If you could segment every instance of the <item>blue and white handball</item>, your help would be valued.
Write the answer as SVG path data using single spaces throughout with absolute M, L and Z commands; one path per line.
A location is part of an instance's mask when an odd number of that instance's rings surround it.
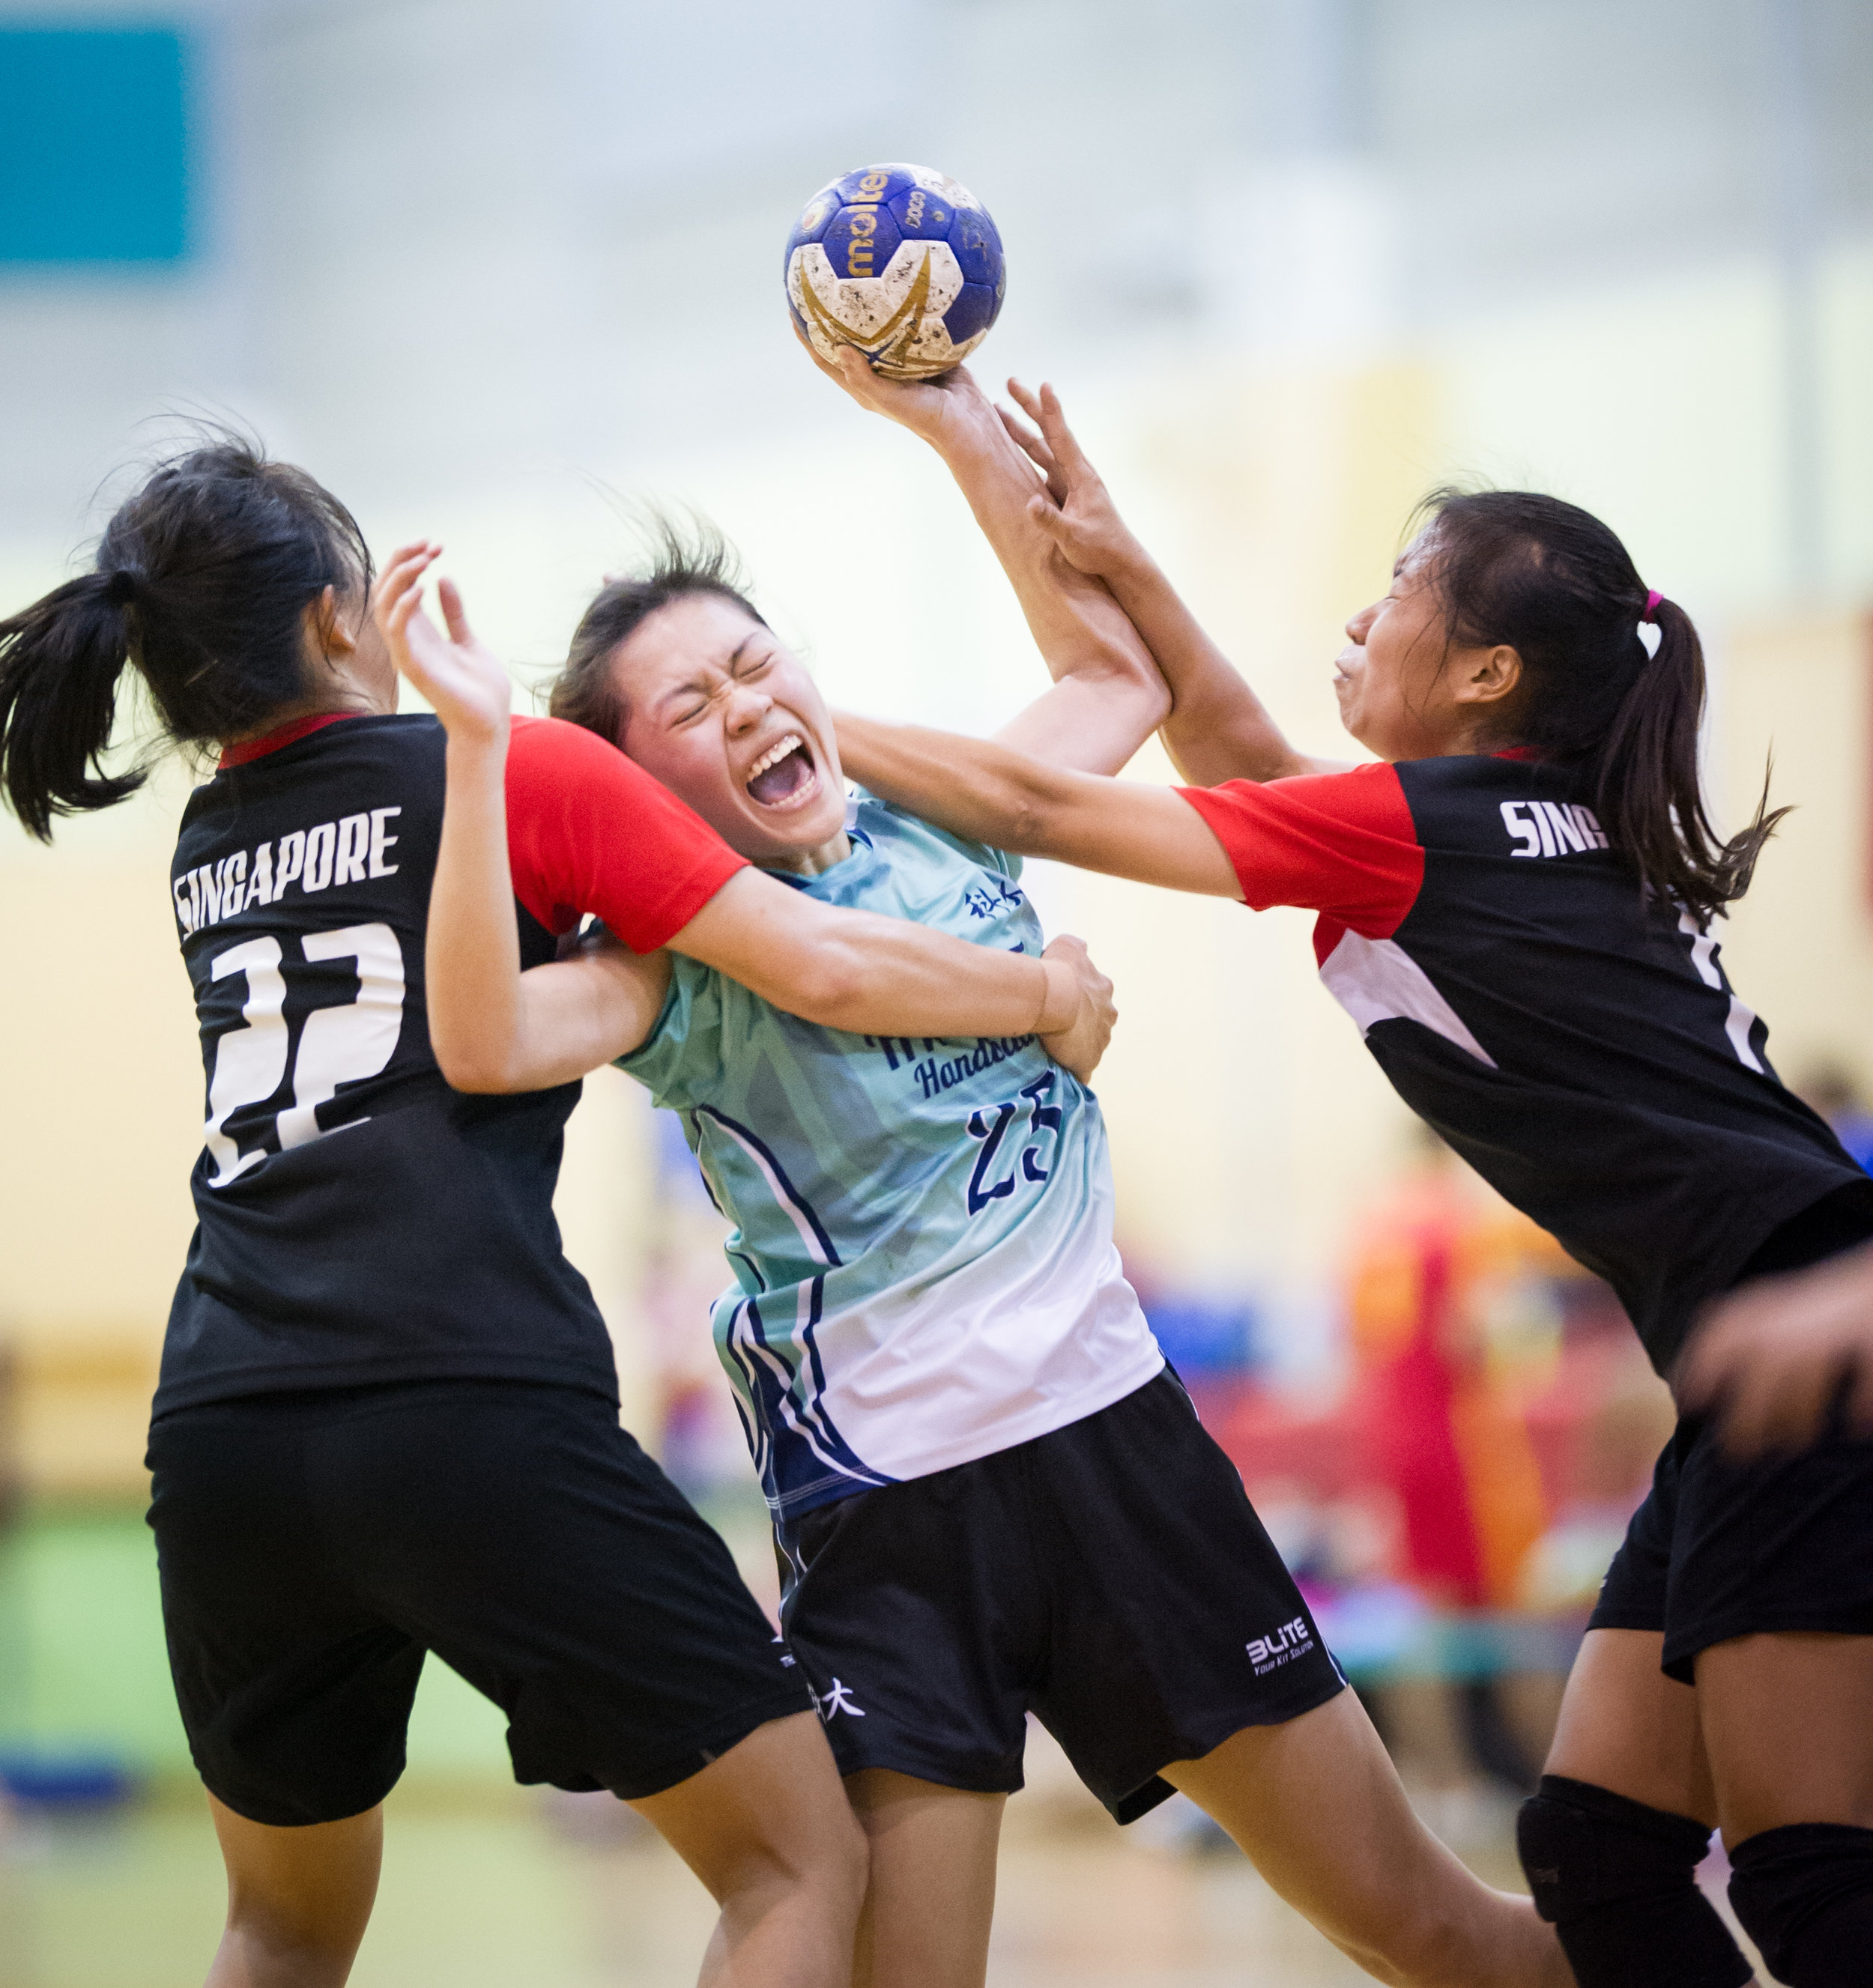
M 855 170 L 829 184 L 808 201 L 789 237 L 786 257 L 786 293 L 796 322 L 820 357 L 830 362 L 840 345 L 851 345 L 867 353 L 877 372 L 896 379 L 930 378 L 950 370 L 981 343 L 1001 309 L 1006 282 L 1002 245 L 992 218 L 968 191 L 945 174 L 918 165 L 893 163 Z

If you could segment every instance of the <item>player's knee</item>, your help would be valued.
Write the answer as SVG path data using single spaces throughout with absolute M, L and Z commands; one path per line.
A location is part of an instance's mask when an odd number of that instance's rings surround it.
M 1749 1838 L 1733 1851 L 1729 1896 L 1739 1919 L 1760 1948 L 1770 1972 L 1792 1988 L 1841 1988 L 1873 1978 L 1873 1829 L 1817 1824 L 1780 1827 Z
M 272 1903 L 250 1898 L 231 1903 L 223 1945 L 223 1957 L 235 1959 L 235 1979 L 308 1988 L 336 1987 L 347 1980 L 364 1929 L 362 1923 L 279 1910 Z
M 1687 1988 L 1742 1988 L 1753 1971 L 1722 1919 L 1696 1885 L 1694 1872 L 1708 1849 L 1710 1831 L 1693 1820 L 1654 1809 L 1599 1787 L 1561 1777 L 1543 1776 L 1538 1794 L 1524 1804 L 1518 1817 L 1518 1851 L 1540 1916 L 1553 1923 L 1581 1988 L 1604 1988 L 1637 1980 L 1669 1980 Z

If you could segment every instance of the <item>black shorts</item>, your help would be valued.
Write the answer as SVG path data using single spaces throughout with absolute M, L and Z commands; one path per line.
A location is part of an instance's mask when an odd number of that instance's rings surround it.
M 1610 1567 L 1588 1627 L 1663 1633 L 1662 1667 L 1667 1675 L 1689 1685 L 1698 1654 L 1716 1644 L 1750 1633 L 1873 1633 L 1873 1442 L 1831 1432 L 1807 1452 L 1739 1464 L 1725 1455 L 1709 1419 L 1683 1417 L 1658 1458 L 1652 1484 Z M 1873 1182 L 1838 1190 L 1777 1230 L 1739 1274 L 1737 1283 L 1807 1266 L 1873 1239 Z
M 1242 1728 L 1288 1721 L 1337 1695 L 1344 1682 L 1226 1456 L 1202 1429 L 1186 1392 L 1168 1371 L 1110 1408 L 1007 1451 L 810 1510 L 781 1529 L 784 1628 L 812 1685 L 841 1772 L 884 1767 L 945 1786 L 990 1793 L 1020 1789 L 1026 1714 L 1030 1710 L 1059 1741 L 1080 1777 L 1121 1823 L 1142 1814 L 1172 1792 L 1158 1774 L 1167 1763 L 1201 1757 Z
M 809 1709 L 810 1694 L 720 1541 L 619 1424 L 603 1396 L 556 1385 L 449 1381 L 250 1398 L 176 1411 L 152 1425 L 149 1458 L 164 1611 L 173 1678 L 195 1763 L 208 1790 L 236 1813 L 265 1824 L 303 1826 L 350 1817 L 381 1801 L 403 1771 L 407 1722 L 426 1651 L 432 1651 L 505 1712 L 516 1779 L 642 1799 L 686 1779 L 766 1721 Z

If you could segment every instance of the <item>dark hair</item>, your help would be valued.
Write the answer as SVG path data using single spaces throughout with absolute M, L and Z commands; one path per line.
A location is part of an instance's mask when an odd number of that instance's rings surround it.
M 113 516 L 97 547 L 94 570 L 65 583 L 0 624 L 0 785 L 13 812 L 32 835 L 49 840 L 56 816 L 112 806 L 142 786 L 148 766 L 106 774 L 100 762 L 111 741 L 121 671 L 133 663 L 148 688 L 168 743 L 206 746 L 257 727 L 307 694 L 302 615 L 330 585 L 347 597 L 368 593 L 372 563 L 361 532 L 348 510 L 301 468 L 269 461 L 254 442 L 218 434 L 161 465 Z
M 588 607 L 573 634 L 566 661 L 550 688 L 549 713 L 592 731 L 615 744 L 620 741 L 629 712 L 612 663 L 617 650 L 647 618 L 679 599 L 710 594 L 738 606 L 758 624 L 766 624 L 746 593 L 747 582 L 734 549 L 719 529 L 701 516 L 691 514 L 686 527 L 664 510 L 651 508 L 641 513 L 641 532 L 651 556 L 647 570 L 609 579 Z
M 1537 492 L 1443 489 L 1426 498 L 1416 516 L 1425 526 L 1429 580 L 1443 601 L 1447 640 L 1469 646 L 1509 644 L 1520 655 L 1528 689 L 1518 711 L 1516 742 L 1576 773 L 1581 798 L 1591 802 L 1612 846 L 1650 892 L 1690 910 L 1702 923 L 1746 892 L 1760 850 L 1787 809 L 1767 809 L 1767 778 L 1753 821 L 1727 841 L 1716 833 L 1706 806 L 1698 765 L 1699 732 L 1706 695 L 1702 649 L 1692 620 L 1677 604 L 1661 599 L 1647 617 L 1648 590 L 1621 542 L 1605 524 L 1578 507 Z M 1656 622 L 1661 634 L 1656 654 L 1649 656 L 1638 631 L 1642 617 Z

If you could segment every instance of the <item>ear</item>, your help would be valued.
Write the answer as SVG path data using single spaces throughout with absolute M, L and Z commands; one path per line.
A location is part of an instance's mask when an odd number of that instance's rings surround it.
M 1524 667 L 1518 651 L 1512 645 L 1498 644 L 1486 649 L 1478 648 L 1465 651 L 1453 671 L 1454 696 L 1459 703 L 1487 707 L 1497 706 L 1515 695 L 1521 683 Z
M 303 614 L 306 633 L 313 657 L 329 664 L 355 652 L 357 645 L 357 632 L 346 625 L 335 588 L 328 583 L 316 599 L 308 604 Z

